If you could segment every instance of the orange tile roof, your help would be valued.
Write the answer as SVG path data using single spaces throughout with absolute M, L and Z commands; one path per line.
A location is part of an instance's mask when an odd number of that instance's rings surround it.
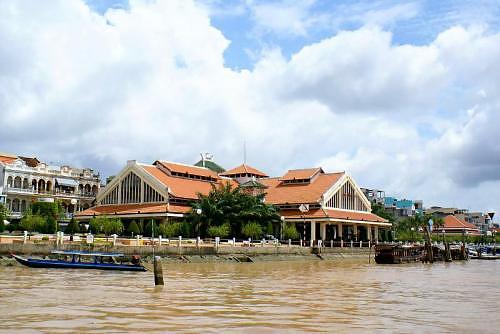
M 17 160 L 18 157 L 13 155 L 5 154 L 0 154 L 0 163 L 8 164 L 16 160 Z
M 444 220 L 444 224 L 443 228 L 446 230 L 447 229 L 466 229 L 475 230 L 479 231 L 479 229 L 474 225 L 464 221 L 460 219 L 453 215 L 448 215 L 442 220 Z
M 141 204 L 129 204 L 107 205 L 102 205 L 93 207 L 80 212 L 74 215 L 78 217 L 105 215 L 113 215 L 142 214 L 167 213 L 184 213 L 188 212 L 191 208 L 190 206 L 172 205 L 153 203 L 143 203 Z
M 147 165 L 140 165 L 145 171 L 169 188 L 170 193 L 175 197 L 190 199 L 196 199 L 198 198 L 197 194 L 200 193 L 206 195 L 212 190 L 212 185 L 217 183 L 201 180 L 170 176 L 155 166 Z M 236 182 L 230 179 L 224 179 L 218 178 L 218 184 L 225 182 L 229 182 L 234 187 L 238 186 Z
M 317 167 L 319 168 L 298 169 L 293 170 L 289 170 L 281 179 L 283 181 L 288 181 L 302 179 L 310 179 L 314 176 L 319 173 L 324 173 L 322 169 L 323 168 Z
M 238 174 L 249 174 L 254 175 L 260 177 L 265 177 L 269 176 L 259 170 L 248 165 L 244 164 L 241 165 L 225 172 L 221 173 L 220 174 L 220 175 L 227 176 Z
M 366 212 L 358 212 L 341 210 L 331 209 L 313 209 L 307 212 L 303 213 L 298 210 L 290 210 L 286 209 L 281 211 L 281 215 L 287 218 L 307 218 L 305 219 L 321 218 L 338 219 L 348 221 L 363 221 L 377 223 L 387 223 L 387 220 L 372 213 Z
M 189 165 L 170 162 L 169 161 L 157 160 L 153 165 L 159 164 L 168 169 L 169 171 L 179 173 L 185 173 L 199 176 L 210 177 L 216 180 L 218 179 L 217 173 L 207 168 Z
M 290 204 L 315 203 L 319 201 L 322 195 L 338 181 L 344 174 L 344 171 L 339 173 L 329 173 L 319 174 L 311 183 L 291 184 L 283 184 L 280 178 L 261 179 L 261 183 L 268 187 L 266 197 L 266 202 L 272 204 Z

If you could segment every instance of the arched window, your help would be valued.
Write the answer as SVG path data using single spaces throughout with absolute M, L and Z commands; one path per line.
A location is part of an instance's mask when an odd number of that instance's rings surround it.
M 23 189 L 28 189 L 29 187 L 29 182 L 27 178 L 24 178 L 23 183 Z
M 14 188 L 16 188 L 20 189 L 22 186 L 22 181 L 21 177 L 18 176 L 14 178 Z
M 46 188 L 46 189 L 48 192 L 52 191 L 52 185 L 51 181 L 47 181 Z
M 78 189 L 79 189 L 79 193 L 82 194 L 84 193 L 84 188 L 83 184 L 79 184 Z
M 32 188 L 35 192 L 37 189 L 37 180 L 35 179 L 33 180 L 32 181 Z
M 11 188 L 13 185 L 13 179 L 10 175 L 7 180 L 7 187 Z
M 88 184 L 86 184 L 84 188 L 85 189 L 85 193 L 88 194 L 91 192 L 91 186 Z
M 17 213 L 20 212 L 20 203 L 19 199 L 15 198 L 14 200 L 13 198 L 12 205 L 12 209 L 11 209 L 12 211 Z
M 92 194 L 95 195 L 97 194 L 98 190 L 97 185 L 93 185 L 92 188 Z
M 26 213 L 27 205 L 26 200 L 22 200 L 21 203 L 20 212 L 24 213 L 25 211 Z
M 43 192 L 45 189 L 45 181 L 42 179 L 41 178 L 38 182 L 38 188 L 39 192 Z
M 12 200 L 8 199 L 6 201 L 7 208 L 8 210 L 12 210 L 11 205 L 11 201 Z

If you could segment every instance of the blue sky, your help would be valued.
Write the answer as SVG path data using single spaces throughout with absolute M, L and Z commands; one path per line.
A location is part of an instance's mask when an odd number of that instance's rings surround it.
M 16 1 L 0 0 L 0 40 L 10 47 L 0 49 L 0 151 L 35 156 L 43 160 L 94 168 L 104 176 L 116 174 L 130 158 L 146 163 L 159 159 L 195 163 L 201 152 L 212 152 L 220 165 L 231 169 L 242 162 L 244 141 L 249 164 L 271 175 L 282 175 L 287 169 L 320 166 L 329 171 L 348 171 L 361 186 L 383 189 L 389 195 L 424 200 L 424 205 L 458 206 L 475 210 L 500 210 L 500 83 L 500 0 L 444 1 L 208 0 L 90 0 Z
M 234 69 L 251 69 L 262 49 L 278 47 L 287 58 L 305 46 L 331 36 L 342 30 L 356 30 L 368 23 L 377 24 L 392 32 L 394 43 L 420 45 L 429 43 L 442 31 L 456 25 L 482 25 L 493 30 L 498 30 L 500 23 L 500 4 L 498 0 L 433 0 L 397 1 L 393 0 L 379 1 L 298 0 L 285 1 L 215 0 L 199 0 L 210 8 L 212 24 L 223 32 L 224 36 L 232 42 L 223 54 L 227 65 Z M 279 31 L 270 27 L 263 27 L 259 24 L 255 9 L 261 6 L 272 6 L 276 8 L 296 8 L 303 21 L 312 20 L 311 24 L 304 23 L 306 27 L 303 33 L 291 33 L 285 30 Z M 129 8 L 128 0 L 87 0 L 88 4 L 96 11 L 102 14 L 109 8 Z M 278 10 L 275 15 L 280 15 Z

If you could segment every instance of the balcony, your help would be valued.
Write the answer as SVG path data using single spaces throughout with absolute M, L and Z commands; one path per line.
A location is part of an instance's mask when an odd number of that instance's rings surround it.
M 37 194 L 50 196 L 54 196 L 60 198 L 76 198 L 76 199 L 80 198 L 91 199 L 96 197 L 96 194 L 89 192 L 81 192 L 77 191 L 77 192 L 57 190 L 48 191 L 42 190 L 34 190 L 30 188 L 27 189 L 23 188 L 5 187 L 5 194 L 20 195 L 32 195 Z
M 33 194 L 37 192 L 30 188 L 22 188 L 10 187 L 6 187 L 4 191 L 8 194 Z

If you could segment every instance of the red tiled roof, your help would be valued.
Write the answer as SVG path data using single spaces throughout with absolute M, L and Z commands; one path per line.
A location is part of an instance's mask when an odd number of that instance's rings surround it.
M 267 175 L 259 170 L 245 164 L 243 164 L 239 166 L 225 172 L 219 174 L 225 176 L 227 176 L 239 174 L 247 174 L 254 175 L 260 177 L 267 177 Z
M 219 177 L 217 183 L 204 180 L 200 180 L 180 177 L 170 176 L 155 166 L 147 165 L 140 165 L 144 170 L 166 186 L 168 187 L 171 194 L 176 197 L 190 199 L 198 199 L 198 193 L 206 195 L 211 191 L 213 184 L 219 184 L 228 182 L 235 187 L 238 186 L 232 179 L 220 179 Z
M 183 173 L 200 176 L 212 178 L 216 180 L 219 179 L 217 173 L 207 168 L 176 163 L 161 160 L 157 160 L 153 165 L 159 164 L 167 169 L 171 172 L 179 173 Z
M 448 215 L 442 220 L 444 220 L 444 224 L 443 228 L 446 229 L 466 229 L 477 230 L 479 231 L 477 227 L 474 225 L 464 221 L 460 219 L 453 215 Z
M 0 163 L 8 164 L 16 160 L 18 157 L 13 155 L 5 154 L 0 154 Z
M 153 203 L 144 203 L 140 204 L 129 204 L 107 205 L 102 205 L 90 208 L 75 214 L 76 217 L 94 216 L 103 215 L 114 215 L 139 214 L 170 213 L 184 213 L 188 212 L 191 208 L 190 206 L 172 205 Z
M 297 218 L 295 219 L 304 218 L 308 219 L 321 218 L 338 219 L 348 221 L 363 221 L 377 223 L 387 223 L 387 220 L 372 213 L 366 212 L 358 212 L 341 210 L 333 209 L 323 209 L 313 209 L 307 212 L 303 213 L 298 210 L 281 210 L 280 214 L 287 218 Z
M 272 204 L 291 204 L 314 203 L 318 202 L 323 194 L 337 182 L 344 174 L 344 172 L 338 173 L 325 173 L 319 174 L 311 183 L 291 184 L 283 184 L 280 178 L 261 179 L 261 183 L 268 187 L 266 197 L 266 202 Z
M 319 166 L 318 168 L 300 169 L 290 170 L 282 177 L 281 178 L 282 181 L 289 181 L 303 179 L 310 179 L 314 176 L 319 173 L 324 173 L 322 169 Z

